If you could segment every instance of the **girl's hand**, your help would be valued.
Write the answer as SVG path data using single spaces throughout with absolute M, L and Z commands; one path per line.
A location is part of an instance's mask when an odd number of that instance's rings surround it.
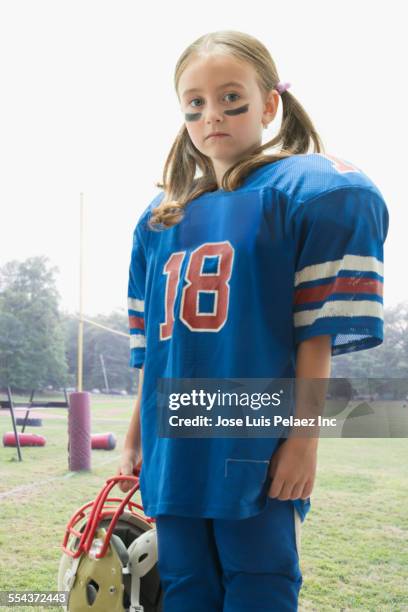
M 298 499 L 299 498 L 306 500 L 311 494 L 314 485 L 317 463 L 317 445 L 318 439 L 312 438 L 288 438 L 272 456 L 269 471 L 272 481 L 268 493 L 269 497 L 276 498 L 282 501 Z
M 131 475 L 133 476 L 136 469 L 140 469 L 142 461 L 142 457 L 138 454 L 136 450 L 132 449 L 124 448 L 122 452 L 121 460 L 119 466 L 117 470 L 117 475 Z M 130 480 L 123 480 L 118 483 L 118 485 L 121 491 L 125 493 L 129 491 L 134 485 L 134 481 Z

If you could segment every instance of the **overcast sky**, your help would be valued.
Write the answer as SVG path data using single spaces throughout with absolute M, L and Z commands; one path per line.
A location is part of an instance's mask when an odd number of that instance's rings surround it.
M 183 120 L 173 88 L 173 69 L 184 48 L 203 33 L 223 29 L 242 30 L 260 39 L 268 48 L 276 62 L 281 80 L 292 82 L 291 92 L 302 102 L 322 137 L 327 151 L 354 163 L 371 178 L 383 194 L 390 212 L 390 228 L 385 247 L 385 273 L 384 300 L 386 308 L 408 299 L 406 265 L 408 186 L 405 169 L 407 136 L 406 33 L 403 2 L 342 1 L 271 2 L 251 1 L 149 3 L 132 1 L 72 0 L 0 1 L 0 54 L 1 60 L 0 135 L 0 263 L 44 254 L 59 268 L 58 283 L 63 310 L 78 312 L 79 211 L 80 191 L 85 195 L 85 314 L 91 315 L 126 308 L 128 270 L 133 229 L 140 215 L 158 191 L 154 183 L 161 179 L 164 161 Z M 280 112 L 271 130 L 263 134 L 269 138 L 277 130 Z

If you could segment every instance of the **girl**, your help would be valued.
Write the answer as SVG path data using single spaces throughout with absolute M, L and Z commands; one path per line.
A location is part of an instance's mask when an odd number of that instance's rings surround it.
M 164 594 L 164 612 L 189 612 L 296 611 L 302 579 L 299 563 L 300 526 L 309 510 L 317 462 L 317 437 L 162 437 L 158 434 L 159 418 L 156 395 L 158 379 L 285 378 L 328 379 L 331 355 L 375 347 L 383 341 L 383 246 L 388 228 L 388 211 L 378 188 L 356 166 L 324 153 L 321 141 L 305 110 L 280 79 L 275 65 L 266 47 L 250 35 L 235 31 L 220 31 L 200 37 L 182 53 L 175 70 L 175 88 L 185 120 L 164 166 L 162 189 L 139 218 L 134 234 L 129 276 L 129 314 L 131 338 L 131 366 L 141 369 L 139 394 L 124 445 L 119 472 L 130 474 L 142 464 L 140 483 L 145 514 L 156 518 L 160 573 Z M 278 135 L 262 145 L 262 131 L 274 120 L 281 98 L 282 122 Z M 296 396 L 296 414 L 301 415 L 306 397 Z

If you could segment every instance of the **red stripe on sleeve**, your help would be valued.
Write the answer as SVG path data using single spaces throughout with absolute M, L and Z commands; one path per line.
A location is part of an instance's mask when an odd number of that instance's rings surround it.
M 145 327 L 144 323 L 144 319 L 141 317 L 130 315 L 129 318 L 129 328 L 132 329 L 143 329 L 143 331 Z
M 325 284 L 296 290 L 294 304 L 297 305 L 312 302 L 317 302 L 324 301 L 330 295 L 337 293 L 362 293 L 383 296 L 383 282 L 376 279 L 364 277 L 338 277 L 333 283 Z

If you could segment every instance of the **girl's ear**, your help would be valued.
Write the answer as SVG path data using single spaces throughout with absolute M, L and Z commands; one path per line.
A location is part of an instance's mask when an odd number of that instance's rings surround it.
M 275 117 L 278 107 L 280 94 L 274 89 L 269 92 L 265 101 L 263 114 L 262 119 L 262 123 L 265 125 L 269 124 Z

